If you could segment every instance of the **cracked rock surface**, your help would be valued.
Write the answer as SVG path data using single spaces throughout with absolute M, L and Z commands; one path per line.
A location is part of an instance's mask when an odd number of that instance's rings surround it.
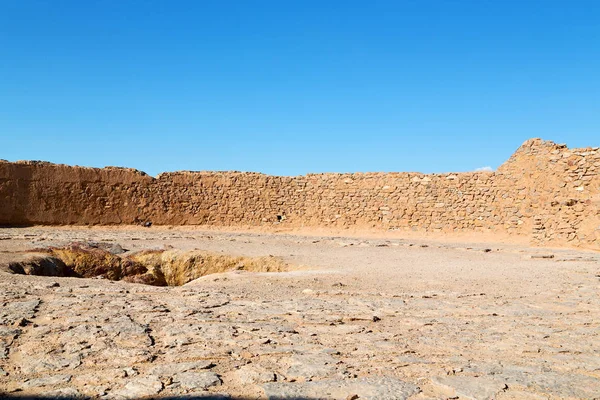
M 172 397 L 259 399 L 597 399 L 600 389 L 600 254 L 585 251 L 534 248 L 504 243 L 443 242 L 439 241 L 261 234 L 158 228 L 34 228 L 0 229 L 0 263 L 18 259 L 23 252 L 46 246 L 61 246 L 73 241 L 93 241 L 132 251 L 172 248 L 186 250 L 196 249 L 250 257 L 277 255 L 293 266 L 288 272 L 250 272 L 236 270 L 202 277 L 179 287 L 161 287 L 102 279 L 47 277 L 0 273 L 0 392 L 3 396 L 36 395 L 114 399 Z

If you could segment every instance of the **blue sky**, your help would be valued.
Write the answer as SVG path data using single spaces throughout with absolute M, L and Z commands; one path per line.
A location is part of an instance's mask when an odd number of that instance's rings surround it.
M 398 171 L 440 172 L 472 170 L 484 166 L 499 167 L 527 138 L 540 137 L 577 147 L 600 146 L 600 1 L 593 0 L 365 1 L 128 1 L 0 0 L 0 159 L 34 159 L 89 166 L 117 165 L 137 168 L 152 174 L 175 170 L 239 170 L 291 176 L 311 172 Z

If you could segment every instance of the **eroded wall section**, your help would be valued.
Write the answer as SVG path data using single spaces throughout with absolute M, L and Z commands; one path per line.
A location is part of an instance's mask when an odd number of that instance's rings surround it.
M 574 149 L 533 138 L 524 143 L 510 159 L 495 172 L 445 174 L 391 173 L 317 174 L 294 177 L 281 177 L 252 173 L 222 172 L 183 172 L 165 173 L 154 178 L 136 170 L 110 167 L 100 169 L 76 167 L 39 162 L 0 162 L 0 224 L 9 225 L 44 224 L 130 224 L 151 221 L 155 224 L 259 225 L 371 228 L 444 232 L 493 231 L 530 237 L 534 242 L 564 244 L 600 249 L 600 151 L 596 148 Z

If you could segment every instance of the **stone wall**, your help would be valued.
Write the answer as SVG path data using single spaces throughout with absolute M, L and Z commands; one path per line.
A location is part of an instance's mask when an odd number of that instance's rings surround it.
M 164 173 L 154 178 L 136 170 L 111 167 L 100 169 L 76 167 L 39 162 L 0 162 L 0 224 L 9 225 L 44 224 L 133 224 L 147 221 L 168 225 L 202 224 L 233 226 L 265 226 L 359 228 L 448 232 L 499 232 L 530 237 L 535 243 L 564 244 L 600 249 L 600 150 L 593 148 L 568 150 L 564 145 L 532 139 L 524 143 L 510 159 L 495 172 L 443 174 L 395 173 L 315 174 L 295 177 L 268 176 L 256 173 L 224 172 L 184 172 Z
M 533 139 L 524 143 L 510 159 L 500 167 L 497 174 L 513 181 L 517 185 L 512 193 L 519 205 L 519 211 L 528 217 L 527 230 L 523 233 L 530 234 L 534 242 L 543 243 L 547 242 L 559 244 L 566 243 L 600 249 L 600 148 L 569 149 L 565 146 L 537 139 Z

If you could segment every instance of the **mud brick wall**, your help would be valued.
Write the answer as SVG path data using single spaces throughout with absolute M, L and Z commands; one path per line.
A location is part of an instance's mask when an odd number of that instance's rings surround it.
M 76 167 L 29 161 L 12 163 L 0 161 L 0 225 L 52 224 L 133 224 L 146 221 L 168 225 L 204 224 L 230 226 L 265 226 L 359 228 L 448 232 L 500 232 L 530 237 L 533 242 L 563 244 L 600 249 L 600 152 L 598 148 L 572 149 L 539 139 L 531 139 L 524 143 L 510 159 L 495 172 L 443 174 L 394 173 L 316 174 L 294 177 L 271 176 L 255 173 L 225 172 L 184 172 L 164 173 L 155 178 L 133 169 L 110 167 L 101 169 Z

